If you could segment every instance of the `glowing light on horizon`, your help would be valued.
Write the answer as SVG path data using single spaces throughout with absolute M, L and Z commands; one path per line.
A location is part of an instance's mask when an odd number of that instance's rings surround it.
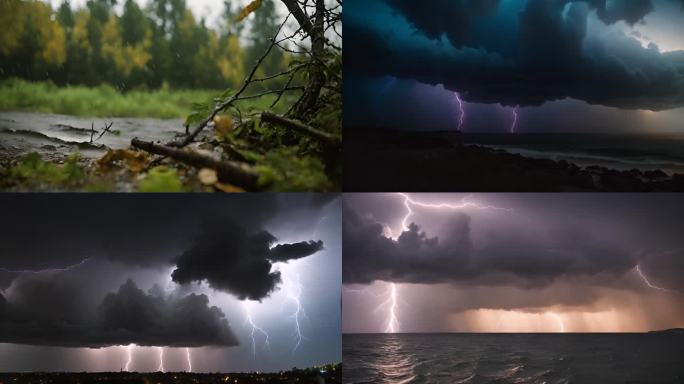
M 269 335 L 265 330 L 256 325 L 252 318 L 251 313 L 249 306 L 249 302 L 245 301 L 243 304 L 245 309 L 246 315 L 246 322 L 250 325 L 251 329 L 251 333 L 250 333 L 252 341 L 253 356 L 256 358 L 256 333 L 261 333 L 264 337 L 264 347 L 270 351 Z
M 518 115 L 519 107 L 517 106 L 512 109 L 513 120 L 510 128 L 510 133 L 515 135 L 517 126 L 518 120 Z
M 159 351 L 159 355 L 160 363 L 158 370 L 159 371 L 163 373 L 164 371 L 163 359 L 164 353 L 164 348 L 162 347 L 158 347 Z
M 455 96 L 459 106 L 459 121 L 458 128 L 456 128 L 460 131 L 464 123 L 465 113 L 464 106 L 462 101 L 458 92 L 454 92 Z
M 186 355 L 188 367 L 188 372 L 192 372 L 192 364 L 190 350 L 187 346 L 186 349 Z
M 648 287 L 666 292 L 674 292 L 674 291 L 667 289 L 663 287 L 657 286 L 651 283 L 649 280 L 641 270 L 639 265 L 637 264 L 635 268 L 637 272 L 641 278 Z
M 68 266 L 60 268 L 49 268 L 34 270 L 27 269 L 25 270 L 14 270 L 0 267 L 0 271 L 11 273 L 26 273 L 37 274 L 41 273 L 60 272 L 64 272 L 78 267 L 88 262 L 91 258 L 89 257 L 75 264 Z

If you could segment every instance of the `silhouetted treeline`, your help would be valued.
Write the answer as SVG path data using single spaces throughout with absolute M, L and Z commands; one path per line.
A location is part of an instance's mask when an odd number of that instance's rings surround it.
M 187 7 L 185 0 L 150 0 L 143 10 L 135 0 L 122 0 L 122 12 L 115 12 L 117 0 L 89 0 L 84 8 L 76 9 L 66 0 L 54 11 L 47 2 L 32 0 L 0 0 L 0 79 L 15 77 L 36 81 L 49 80 L 59 85 L 73 84 L 94 85 L 109 83 L 122 90 L 140 87 L 157 88 L 165 84 L 175 88 L 204 88 L 221 89 L 239 84 L 255 60 L 263 51 L 264 45 L 277 29 L 280 22 L 273 0 L 264 0 L 260 9 L 252 15 L 250 20 L 237 23 L 234 18 L 239 11 L 230 0 L 225 0 L 219 28 L 208 28 L 203 19 L 198 21 Z M 279 50 L 273 50 L 260 70 L 265 74 L 277 73 L 285 69 L 292 57 Z

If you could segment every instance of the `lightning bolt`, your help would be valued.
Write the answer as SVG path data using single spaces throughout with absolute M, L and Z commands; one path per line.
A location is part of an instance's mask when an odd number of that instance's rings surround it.
M 397 193 L 404 198 L 404 205 L 406 209 L 406 213 L 401 222 L 401 232 L 405 231 L 409 229 L 407 224 L 408 220 L 414 213 L 411 207 L 413 205 L 425 208 L 460 210 L 471 208 L 481 210 L 499 210 L 511 212 L 513 211 L 512 209 L 504 208 L 488 205 L 482 205 L 468 201 L 467 201 L 471 196 L 467 196 L 461 199 L 460 203 L 439 203 L 437 204 L 425 203 L 414 200 L 406 193 Z
M 565 333 L 565 328 L 564 324 L 560 315 L 556 313 L 552 313 L 552 315 L 555 319 L 559 327 L 559 332 L 561 333 Z
M 165 372 L 163 363 L 164 349 L 163 347 L 158 347 L 159 353 L 160 364 L 158 368 L 158 371 L 163 372 L 161 373 Z
M 488 205 L 483 205 L 468 201 L 470 196 L 463 197 L 460 202 L 454 204 L 447 202 L 434 204 L 421 202 L 413 199 L 406 193 L 397 193 L 403 198 L 403 202 L 406 209 L 406 213 L 401 222 L 401 232 L 405 231 L 409 229 L 407 224 L 409 219 L 413 214 L 412 205 L 424 208 L 438 209 L 461 210 L 470 208 L 482 210 L 499 210 L 512 212 L 512 209 L 504 208 Z M 399 331 L 399 323 L 397 315 L 398 303 L 398 295 L 396 283 L 390 282 L 388 298 L 376 308 L 376 311 L 382 308 L 388 307 L 388 315 L 387 324 L 385 329 L 385 333 L 394 333 Z M 392 237 L 395 241 L 398 238 L 392 235 Z
M 22 273 L 37 274 L 42 273 L 59 272 L 63 272 L 79 267 L 87 262 L 92 258 L 86 258 L 78 263 L 68 266 L 61 268 L 49 268 L 37 270 L 32 270 L 28 269 L 24 270 L 16 270 L 4 268 L 0 267 L 0 271 L 11 273 Z
M 518 120 L 518 115 L 519 107 L 517 106 L 512 109 L 513 120 L 510 128 L 510 133 L 515 135 L 517 126 Z
M 458 131 L 460 131 L 464 123 L 465 113 L 463 102 L 458 92 L 454 92 L 457 101 L 459 106 L 459 118 Z
M 190 350 L 187 346 L 186 349 L 186 356 L 188 367 L 188 372 L 192 372 L 192 364 Z
M 385 333 L 396 333 L 399 329 L 399 324 L 398 319 L 396 315 L 397 305 L 397 288 L 395 283 L 390 283 L 390 293 L 389 298 L 385 304 L 389 304 L 389 314 L 386 328 L 385 329 Z
M 303 337 L 300 325 L 300 316 L 306 319 L 306 313 L 301 303 L 302 286 L 300 280 L 299 274 L 294 273 L 294 278 L 288 278 L 291 284 L 287 284 L 287 299 L 295 304 L 295 312 L 291 316 L 294 320 L 295 325 L 296 343 L 295 347 L 293 348 L 293 352 L 297 350 L 301 344 Z
M 642 271 L 639 265 L 637 264 L 635 268 L 637 272 L 641 278 L 648 287 L 666 292 L 674 292 L 674 291 L 661 287 L 652 284 Z
M 246 322 L 250 323 L 251 329 L 251 334 L 253 354 L 254 358 L 256 358 L 256 333 L 261 333 L 264 337 L 264 345 L 270 352 L 269 336 L 267 332 L 255 324 L 252 318 L 249 306 L 249 302 L 245 301 L 243 304 L 245 309 L 246 315 Z
M 127 356 L 128 354 L 127 362 L 126 362 L 124 370 L 130 372 L 130 366 L 132 362 L 132 351 L 134 344 L 129 344 L 127 347 Z

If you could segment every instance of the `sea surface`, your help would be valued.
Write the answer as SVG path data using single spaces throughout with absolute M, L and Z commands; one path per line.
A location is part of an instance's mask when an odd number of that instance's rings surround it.
M 677 173 L 684 174 L 684 133 L 654 134 L 515 134 L 476 134 L 464 133 L 461 140 L 467 144 L 478 144 L 500 149 L 528 157 L 568 161 L 580 166 L 596 165 L 618 170 L 626 170 L 637 169 L 644 171 L 659 169 L 670 175 Z
M 343 383 L 349 383 L 564 383 L 684 383 L 684 335 L 658 334 L 451 334 L 343 334 Z

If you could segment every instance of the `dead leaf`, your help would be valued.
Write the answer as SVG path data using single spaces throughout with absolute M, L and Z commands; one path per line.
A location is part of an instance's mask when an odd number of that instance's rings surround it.
M 213 185 L 218 182 L 218 178 L 217 173 L 214 169 L 206 168 L 202 168 L 198 173 L 198 178 L 202 184 L 207 185 Z
M 148 157 L 146 153 L 142 152 L 133 151 L 125 149 L 117 149 L 115 150 L 110 150 L 101 158 L 96 162 L 100 170 L 104 171 L 108 171 L 117 166 L 116 162 L 123 162 L 127 169 L 135 173 L 141 172 L 148 166 Z
M 261 6 L 262 0 L 254 0 L 242 9 L 238 16 L 236 17 L 236 21 L 239 22 L 243 20 L 253 12 L 259 8 Z

